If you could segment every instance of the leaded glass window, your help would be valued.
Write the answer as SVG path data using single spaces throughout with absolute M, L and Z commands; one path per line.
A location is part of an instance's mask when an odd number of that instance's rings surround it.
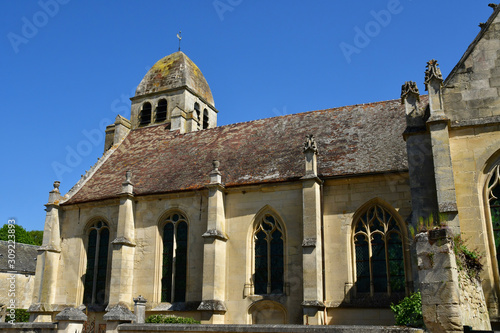
M 201 116 L 200 111 L 200 107 L 198 103 L 197 102 L 194 104 L 194 108 L 196 113 L 196 119 L 198 123 L 198 129 L 200 128 Z
M 155 122 L 158 122 L 157 123 L 165 121 L 167 118 L 167 102 L 165 99 L 161 99 L 158 103 L 156 110 L 156 113 Z
M 105 303 L 106 283 L 107 266 L 108 258 L 109 236 L 109 229 L 106 223 L 102 221 L 96 221 L 89 229 L 89 233 L 87 251 L 87 263 L 84 286 L 84 294 L 83 303 L 87 305 L 93 304 L 98 305 L 102 305 Z
M 187 252 L 188 226 L 186 218 L 181 214 L 177 213 L 173 213 L 166 218 L 166 222 L 163 228 L 163 254 L 162 277 L 162 285 L 161 302 L 185 302 L 187 270 Z
M 147 102 L 143 104 L 139 119 L 140 123 L 140 125 L 147 125 L 151 123 L 152 106 L 151 105 L 149 102 Z
M 354 230 L 354 240 L 356 271 L 356 289 L 357 293 L 383 293 L 387 294 L 405 292 L 405 280 L 402 234 L 397 222 L 388 210 L 379 205 L 374 205 L 369 208 L 355 221 Z
M 254 232 L 254 252 L 255 256 L 254 277 L 254 294 L 280 294 L 284 292 L 284 233 L 282 228 L 276 219 L 271 215 L 267 214 L 261 220 Z
M 209 126 L 209 117 L 208 112 L 205 108 L 204 110 L 203 113 L 203 129 L 207 129 Z
M 488 186 L 488 201 L 490 209 L 493 234 L 496 250 L 496 257 L 499 268 L 500 266 L 500 198 L 500 188 L 499 184 L 500 178 L 500 166 L 497 165 L 494 169 L 490 180 Z

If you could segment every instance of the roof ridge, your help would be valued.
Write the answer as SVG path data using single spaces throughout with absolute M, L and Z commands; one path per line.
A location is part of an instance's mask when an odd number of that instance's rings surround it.
M 212 129 L 226 127 L 243 124 L 270 119 L 286 117 L 290 117 L 298 115 L 302 115 L 315 112 L 329 111 L 333 111 L 338 110 L 349 107 L 354 107 L 368 105 L 373 105 L 390 102 L 396 101 L 400 102 L 400 98 L 396 98 L 398 99 L 393 99 L 366 103 L 346 105 L 331 108 L 314 110 L 305 111 L 296 113 L 289 114 L 270 117 L 257 119 L 253 120 L 243 121 L 235 123 L 218 126 L 214 128 L 209 128 Z M 421 94 L 420 97 L 429 96 L 426 94 Z M 188 134 L 187 132 L 183 134 Z

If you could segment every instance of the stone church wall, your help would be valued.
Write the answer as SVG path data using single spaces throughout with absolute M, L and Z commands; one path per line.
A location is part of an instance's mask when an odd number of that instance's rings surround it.
M 354 215 L 362 206 L 374 199 L 379 203 L 385 204 L 395 209 L 400 216 L 403 226 L 411 211 L 410 189 L 408 182 L 408 174 L 399 174 L 358 177 L 326 181 L 324 187 L 324 215 L 325 271 L 326 301 L 328 317 L 327 322 L 336 325 L 359 323 L 370 323 L 382 325 L 394 324 L 394 317 L 389 308 L 358 309 L 350 306 L 350 291 L 353 286 L 354 277 L 352 239 L 352 228 Z M 411 270 L 409 260 L 407 260 L 407 273 L 411 282 Z
M 227 244 L 227 272 L 226 293 L 228 301 L 226 303 L 228 310 L 226 314 L 226 323 L 251 323 L 249 311 L 252 305 L 259 301 L 268 300 L 283 305 L 287 310 L 286 316 L 288 323 L 298 324 L 302 323 L 302 271 L 302 188 L 300 184 L 267 185 L 230 190 L 226 196 L 226 231 L 229 237 Z M 286 231 L 285 248 L 285 295 L 273 297 L 265 297 L 257 295 L 251 295 L 250 287 L 252 267 L 253 225 L 260 213 L 271 212 L 281 220 Z
M 500 140 L 500 129 L 498 125 L 490 125 L 481 127 L 473 127 L 452 129 L 450 133 L 450 147 L 457 197 L 457 205 L 462 235 L 470 248 L 475 249 L 480 253 L 484 254 L 484 270 L 481 276 L 486 300 L 491 316 L 498 316 L 498 307 L 494 289 L 495 280 L 497 275 L 496 260 L 493 250 L 488 244 L 494 244 L 489 216 L 488 204 L 485 200 L 486 191 L 485 187 L 490 170 L 496 163 L 499 156 Z
M 488 29 L 483 29 L 484 35 L 480 41 L 475 45 L 468 57 L 460 66 L 455 68 L 450 75 L 451 79 L 446 81 L 443 93 L 443 99 L 446 107 L 445 114 L 453 123 L 458 122 L 466 123 L 472 120 L 480 120 L 480 118 L 496 117 L 500 116 L 500 108 L 497 107 L 500 100 L 500 96 L 498 88 L 500 87 L 500 74 L 499 67 L 500 55 L 498 51 L 500 47 L 500 16 L 497 16 Z

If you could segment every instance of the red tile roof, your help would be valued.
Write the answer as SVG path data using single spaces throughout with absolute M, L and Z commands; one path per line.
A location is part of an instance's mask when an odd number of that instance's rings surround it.
M 406 146 L 402 136 L 406 126 L 404 108 L 399 99 L 389 101 L 308 112 L 235 124 L 184 134 L 169 131 L 164 125 L 152 126 L 131 131 L 121 145 L 82 187 L 64 204 L 70 204 L 116 197 L 119 192 L 127 170 L 132 170 L 135 196 L 198 189 L 208 184 L 208 175 L 212 169 L 212 160 L 219 159 L 223 182 L 226 187 L 250 184 L 296 180 L 305 174 L 303 146 L 307 134 L 314 134 L 318 149 L 318 174 L 323 178 L 407 170 Z M 427 96 L 422 96 L 422 104 L 427 104 Z

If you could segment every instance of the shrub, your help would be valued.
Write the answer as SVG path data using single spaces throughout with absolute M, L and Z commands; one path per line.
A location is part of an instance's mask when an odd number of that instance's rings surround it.
M 154 323 L 175 324 L 200 324 L 200 321 L 198 321 L 192 318 L 188 317 L 180 317 L 168 315 L 149 315 L 145 321 L 147 323 Z
M 424 328 L 422 312 L 421 295 L 419 291 L 406 297 L 400 302 L 396 305 L 392 304 L 390 307 L 394 314 L 395 315 L 396 325 Z
M 482 257 L 477 251 L 471 250 L 467 247 L 464 241 L 460 235 L 454 236 L 454 252 L 456 256 L 457 265 L 459 270 L 464 270 L 470 278 L 479 278 L 479 275 L 483 268 L 481 261 Z
M 25 322 L 29 322 L 29 319 L 30 315 L 27 311 L 26 309 L 14 309 L 14 318 L 11 317 L 11 312 L 9 312 L 13 310 L 6 309 L 6 316 L 5 320 L 6 322 L 10 322 L 13 318 L 14 320 L 12 321 L 16 323 Z

